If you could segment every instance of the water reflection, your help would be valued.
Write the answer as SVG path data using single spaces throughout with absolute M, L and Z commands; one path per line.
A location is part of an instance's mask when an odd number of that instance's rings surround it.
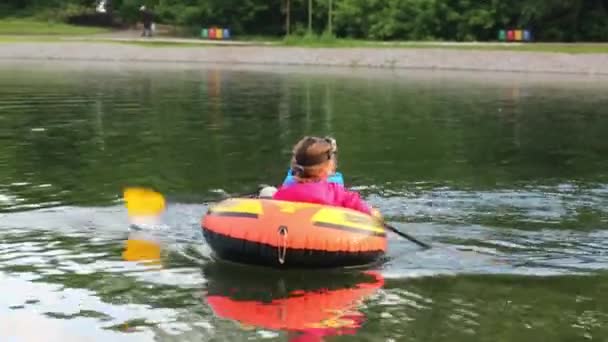
M 161 254 L 161 245 L 159 239 L 150 234 L 138 231 L 130 232 L 128 239 L 125 244 L 125 248 L 122 256 L 125 261 L 145 261 L 145 264 L 151 265 L 160 264 Z
M 34 340 L 180 341 L 281 339 L 286 333 L 292 341 L 346 335 L 349 340 L 387 341 L 554 340 L 606 339 L 607 332 L 608 204 L 606 83 L 577 81 L 554 82 L 492 75 L 431 73 L 366 73 L 357 77 L 349 71 L 276 72 L 277 68 L 251 71 L 180 67 L 175 70 L 138 65 L 112 69 L 89 66 L 75 72 L 72 65 L 64 68 L 5 68 L 0 74 L 0 293 L 0 341 L 14 336 Z M 257 184 L 281 181 L 293 142 L 305 134 L 334 134 L 341 145 L 341 166 L 350 185 L 355 185 L 396 227 L 438 247 L 418 252 L 410 243 L 391 237 L 388 262 L 378 274 L 356 272 L 349 275 L 283 275 L 239 269 L 234 271 L 209 261 L 209 251 L 200 234 L 200 218 L 207 208 L 199 203 L 216 189 L 246 193 Z M 125 184 L 153 186 L 172 196 L 164 216 L 126 217 L 119 193 Z
M 288 332 L 288 341 L 317 341 L 324 337 L 343 335 L 354 335 L 366 320 L 365 316 L 359 309 L 360 305 L 383 286 L 384 280 L 381 274 L 375 271 L 357 272 L 348 272 L 280 271 L 256 268 L 220 262 L 207 264 L 203 273 L 207 281 L 207 288 L 203 298 L 217 316 L 235 321 L 244 329 L 264 329 Z
M 598 82 L 581 89 L 581 85 L 534 83 L 516 77 L 507 82 L 494 81 L 496 74 L 483 81 L 442 73 L 394 75 L 370 73 L 360 76 L 339 74 L 334 77 L 313 74 L 226 70 L 217 68 L 168 70 L 134 67 L 123 72 L 92 68 L 88 71 L 70 72 L 70 66 L 25 71 L 21 68 L 0 71 L 0 140 L 0 212 L 61 205 L 109 205 L 115 200 L 116 191 L 125 184 L 143 184 L 185 195 L 200 194 L 217 187 L 245 193 L 258 183 L 275 183 L 281 180 L 292 144 L 304 134 L 332 134 L 341 143 L 341 163 L 350 184 L 367 185 L 401 184 L 411 188 L 415 182 L 426 182 L 431 187 L 447 185 L 475 190 L 515 188 L 532 183 L 553 184 L 573 181 L 606 183 L 608 166 L 604 155 L 608 146 L 604 137 L 608 121 L 602 111 L 607 101 L 605 86 Z

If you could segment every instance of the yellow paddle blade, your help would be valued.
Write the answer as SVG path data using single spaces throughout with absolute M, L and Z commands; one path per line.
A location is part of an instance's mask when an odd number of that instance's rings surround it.
M 165 199 L 161 194 L 150 189 L 142 188 L 128 188 L 124 190 L 123 196 L 125 200 L 127 209 L 130 216 L 151 215 L 156 215 L 161 213 L 165 208 Z

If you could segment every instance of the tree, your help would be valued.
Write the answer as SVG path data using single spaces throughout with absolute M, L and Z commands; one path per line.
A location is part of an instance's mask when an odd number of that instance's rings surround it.
M 312 14 L 313 8 L 312 0 L 308 0 L 308 28 L 307 30 L 309 35 L 312 35 L 312 20 L 313 12 Z
M 139 6 L 144 3 L 158 15 L 158 22 L 177 25 L 193 33 L 200 32 L 201 26 L 217 25 L 231 29 L 234 34 L 265 35 L 277 36 L 293 34 L 314 33 L 313 27 L 317 26 L 332 35 L 368 39 L 399 40 L 427 40 L 432 39 L 461 41 L 474 40 L 496 40 L 498 30 L 518 28 L 532 30 L 535 39 L 543 41 L 608 41 L 608 0 L 487 0 L 483 1 L 465 0 L 332 0 L 113 0 L 113 7 L 124 22 L 133 23 L 139 18 Z M 94 9 L 95 0 L 2 0 L 0 4 L 0 15 L 8 16 L 31 15 L 43 17 L 47 14 L 69 22 L 72 17 Z
M 333 13 L 332 15 L 333 4 L 333 0 L 327 0 L 329 1 L 328 8 L 328 13 L 327 30 L 328 34 L 333 35 L 333 30 L 332 19 Z
M 287 36 L 288 35 L 290 34 L 290 30 L 291 22 L 290 24 L 291 10 L 291 0 L 286 0 L 285 10 L 286 14 L 285 31 Z

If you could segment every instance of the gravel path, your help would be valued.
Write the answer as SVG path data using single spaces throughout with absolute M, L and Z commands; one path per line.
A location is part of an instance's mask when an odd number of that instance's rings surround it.
M 0 60 L 70 60 L 93 61 L 154 62 L 248 64 L 263 65 L 306 65 L 381 68 L 486 71 L 521 72 L 528 73 L 557 73 L 599 75 L 608 75 L 608 54 L 575 54 L 528 52 L 463 50 L 431 48 L 315 48 L 256 46 L 144 46 L 125 44 L 97 42 L 19 42 L 19 43 L 0 43 Z

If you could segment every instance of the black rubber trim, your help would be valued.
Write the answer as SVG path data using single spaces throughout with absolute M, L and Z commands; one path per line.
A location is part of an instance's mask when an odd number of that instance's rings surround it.
M 287 249 L 284 264 L 279 263 L 278 252 L 278 248 L 270 245 L 234 238 L 223 234 L 217 233 L 203 227 L 203 234 L 208 244 L 218 257 L 222 259 L 239 263 L 267 266 L 279 268 L 331 268 L 357 266 L 372 264 L 378 261 L 385 254 L 383 250 L 360 252 L 334 252 L 318 250 L 296 249 Z
M 323 222 L 314 222 L 313 225 L 318 227 L 329 228 L 333 229 L 342 230 L 355 233 L 371 236 L 385 237 L 387 233 L 383 232 L 383 233 L 372 231 L 355 228 L 343 225 Z

